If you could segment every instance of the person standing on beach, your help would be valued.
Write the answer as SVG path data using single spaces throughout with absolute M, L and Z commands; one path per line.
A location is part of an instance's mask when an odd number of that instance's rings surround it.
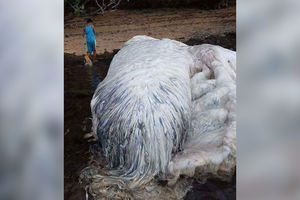
M 86 46 L 87 52 L 86 60 L 88 61 L 87 59 L 91 59 L 94 64 L 96 57 L 96 48 L 95 29 L 93 23 L 94 22 L 90 19 L 87 19 L 87 22 L 84 28 L 83 33 L 83 37 L 86 36 Z

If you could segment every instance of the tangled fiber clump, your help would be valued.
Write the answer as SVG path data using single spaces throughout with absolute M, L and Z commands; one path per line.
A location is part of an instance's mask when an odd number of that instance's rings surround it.
M 93 121 L 93 132 L 97 134 L 102 151 L 107 163 L 106 167 L 99 171 L 99 165 L 92 165 L 83 171 L 81 178 L 91 194 L 99 199 L 103 198 L 136 199 L 142 198 L 153 199 L 181 199 L 189 188 L 190 179 L 178 179 L 180 175 L 184 175 L 204 180 L 211 175 L 225 180 L 230 178 L 234 172 L 235 164 L 235 156 L 236 122 L 235 118 L 236 96 L 235 72 L 236 68 L 236 57 L 235 52 L 214 45 L 199 45 L 191 47 L 177 41 L 166 39 L 159 40 L 146 36 L 135 36 L 127 42 L 113 59 L 106 77 L 98 86 L 91 102 Z M 169 186 L 158 185 L 158 180 L 166 180 Z

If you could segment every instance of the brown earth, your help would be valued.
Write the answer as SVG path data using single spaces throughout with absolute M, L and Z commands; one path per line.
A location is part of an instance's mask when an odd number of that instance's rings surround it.
M 181 41 L 186 41 L 192 38 L 197 33 L 197 38 L 204 38 L 211 35 L 218 35 L 231 32 L 235 32 L 236 28 L 236 8 L 234 7 L 229 8 L 214 10 L 185 9 L 166 9 L 144 10 L 120 10 L 108 11 L 102 15 L 92 16 L 90 17 L 94 22 L 96 34 L 96 39 L 97 43 L 96 47 L 98 55 L 106 51 L 111 52 L 115 49 L 120 49 L 124 42 L 136 35 L 146 35 L 158 38 L 166 38 L 175 39 Z M 85 54 L 85 39 L 82 35 L 86 19 L 82 17 L 75 17 L 70 20 L 66 21 L 64 27 L 65 27 L 64 42 L 65 46 L 64 49 L 65 53 L 69 53 L 79 55 Z M 65 16 L 69 18 L 71 16 Z

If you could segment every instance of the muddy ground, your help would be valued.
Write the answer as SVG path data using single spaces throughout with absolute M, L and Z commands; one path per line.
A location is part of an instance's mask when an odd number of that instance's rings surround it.
M 89 16 L 94 22 L 96 33 L 96 39 L 97 43 L 96 47 L 99 54 L 106 52 L 111 52 L 115 49 L 120 49 L 123 43 L 135 35 L 146 35 L 158 38 L 166 38 L 175 39 L 181 41 L 186 41 L 194 37 L 199 39 L 203 39 L 208 36 L 225 34 L 226 33 L 231 33 L 236 31 L 236 13 L 235 8 L 224 8 L 226 9 L 212 10 L 186 9 L 166 9 L 144 10 L 121 10 L 109 11 L 103 14 L 105 15 Z M 78 55 L 82 55 L 85 54 L 85 40 L 82 35 L 83 29 L 86 19 L 82 17 L 74 17 L 71 19 L 66 21 L 64 27 L 65 32 L 64 36 L 65 52 Z M 70 18 L 70 16 L 65 17 Z
M 96 23 L 97 39 L 98 60 L 93 67 L 85 67 L 83 64 L 84 44 L 84 39 L 80 36 L 85 19 L 79 17 L 75 17 L 71 20 L 65 21 L 65 38 L 64 73 L 65 101 L 64 99 L 65 119 L 64 137 L 65 149 L 64 158 L 65 162 L 64 166 L 65 200 L 78 200 L 85 199 L 85 193 L 79 186 L 78 178 L 81 170 L 88 165 L 90 143 L 82 137 L 87 133 L 91 131 L 90 110 L 90 101 L 96 87 L 105 77 L 109 67 L 110 62 L 113 56 L 125 41 L 131 37 L 138 34 L 144 34 L 159 38 L 167 37 L 181 41 L 189 45 L 193 45 L 206 43 L 215 44 L 234 50 L 236 49 L 235 18 L 235 8 L 228 8 L 214 11 L 203 11 L 195 9 L 163 9 L 156 11 L 152 10 L 132 11 L 114 11 L 105 13 L 104 16 L 92 16 Z M 235 198 L 235 178 L 229 183 L 225 183 L 214 180 L 209 180 L 206 184 L 202 184 L 195 182 L 193 188 L 187 195 L 185 199 L 193 200 L 200 199 L 230 200 Z

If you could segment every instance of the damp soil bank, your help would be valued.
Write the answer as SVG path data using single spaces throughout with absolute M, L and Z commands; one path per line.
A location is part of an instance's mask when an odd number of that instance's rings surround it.
M 91 67 L 83 66 L 83 56 L 78 56 L 74 54 L 64 53 L 64 113 L 65 117 L 64 136 L 64 194 L 66 200 L 78 200 L 85 199 L 85 191 L 81 189 L 78 181 L 80 172 L 84 168 L 88 166 L 89 156 L 89 148 L 92 143 L 83 138 L 85 134 L 91 132 L 91 119 L 90 103 L 93 94 L 97 86 L 105 77 L 109 68 L 109 65 L 114 55 L 118 52 L 118 48 L 113 51 L 102 54 L 97 56 L 98 61 Z M 219 200 L 228 200 L 235 199 L 235 193 L 236 189 L 235 178 L 229 183 L 222 182 L 215 180 L 209 180 L 204 184 L 196 182 L 193 184 L 193 188 L 185 197 L 186 200 L 206 199 Z M 206 43 L 218 45 L 234 50 L 236 49 L 236 35 L 233 31 L 229 33 L 223 33 L 219 35 L 203 36 L 200 34 L 195 33 L 189 40 L 183 42 L 189 45 L 194 45 Z
M 124 42 L 136 35 L 146 35 L 157 38 L 168 38 L 183 41 L 187 41 L 193 38 L 198 38 L 202 39 L 211 36 L 216 36 L 227 33 L 235 32 L 236 28 L 236 8 L 234 7 L 212 10 L 204 10 L 193 8 L 186 8 L 182 9 L 174 8 L 154 9 L 132 10 L 121 10 L 107 11 L 102 15 L 80 16 L 68 15 L 64 25 L 64 52 L 79 55 L 85 54 L 85 40 L 82 36 L 83 29 L 87 18 L 91 18 L 93 20 L 96 32 L 96 38 L 97 42 L 96 46 L 98 54 L 102 54 L 105 52 L 111 52 L 115 49 L 120 49 Z

